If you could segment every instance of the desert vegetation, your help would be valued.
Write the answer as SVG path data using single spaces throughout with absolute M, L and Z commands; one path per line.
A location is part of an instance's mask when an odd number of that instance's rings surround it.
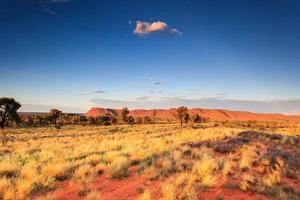
M 300 137 L 299 133 L 300 123 L 296 121 L 276 121 L 272 122 L 240 121 L 223 121 L 203 120 L 197 115 L 189 116 L 187 107 L 180 107 L 174 111 L 175 121 L 169 122 L 156 120 L 156 110 L 142 122 L 129 115 L 128 108 L 121 109 L 118 119 L 105 115 L 94 118 L 87 118 L 83 115 L 73 114 L 63 114 L 60 110 L 54 109 L 45 114 L 28 114 L 19 116 L 17 112 L 21 105 L 13 99 L 1 98 L 1 102 L 2 145 L 0 149 L 0 199 L 6 200 L 25 199 L 158 199 L 166 200 L 180 199 L 276 199 L 280 200 L 287 199 L 295 200 L 300 198 Z M 26 125 L 26 117 L 37 121 L 31 121 L 34 125 Z M 73 123 L 73 119 L 79 120 Z M 65 119 L 65 123 L 60 122 Z
M 216 126 L 212 123 L 185 125 L 182 129 L 178 123 L 173 124 L 141 125 L 85 126 L 75 125 L 66 125 L 58 132 L 52 127 L 8 128 L 5 130 L 9 136 L 9 144 L 0 148 L 0 199 L 64 199 L 64 197 L 79 199 L 205 199 L 215 198 L 223 199 L 241 196 L 245 198 L 262 199 L 299 199 L 300 136 L 293 133 L 293 127 L 281 127 L 277 133 L 253 130 L 243 127 Z M 116 192 L 112 192 L 109 187 L 113 187 Z M 290 128 L 292 133 L 287 133 Z

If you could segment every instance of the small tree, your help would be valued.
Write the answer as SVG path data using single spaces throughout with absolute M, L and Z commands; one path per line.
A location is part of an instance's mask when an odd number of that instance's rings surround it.
M 187 123 L 188 123 L 189 119 L 190 121 L 190 117 L 189 113 L 186 112 L 183 117 L 184 122 Z
M 127 107 L 126 107 L 122 109 L 120 116 L 122 122 L 125 123 L 129 120 L 127 120 L 129 112 Z
M 201 121 L 201 117 L 197 114 L 192 116 L 192 121 L 195 123 L 200 123 Z
M 152 113 L 152 119 L 153 127 L 156 121 L 157 110 L 155 108 Z
M 134 120 L 133 116 L 128 116 L 127 118 L 127 122 L 129 125 L 133 125 L 135 122 L 135 118 Z
M 58 128 L 57 123 L 58 118 L 62 115 L 62 111 L 61 111 L 57 109 L 51 109 L 48 114 L 49 119 L 50 123 L 54 124 L 54 127 L 57 128 Z
M 110 120 L 111 122 L 111 117 L 109 115 L 105 115 L 100 117 L 101 124 L 106 125 L 107 126 L 111 124 Z
M 10 120 L 14 122 L 16 122 L 19 118 L 17 111 L 21 106 L 21 104 L 20 103 L 15 101 L 16 100 L 12 98 L 2 97 L 4 98 L 0 98 L 0 114 L 1 122 L 0 124 L 2 132 L 2 143 L 4 147 L 6 143 L 6 135 L 4 131 L 5 126 L 8 121 Z
M 117 117 L 113 116 L 111 116 L 111 121 L 112 125 L 116 125 L 118 122 L 118 121 Z
M 184 116 L 186 115 L 188 110 L 187 107 L 182 106 L 176 109 L 176 116 L 179 121 L 180 119 L 180 123 L 182 127 L 182 125 Z
M 143 120 L 144 124 L 148 124 L 152 123 L 151 118 L 149 116 L 145 116 Z M 154 124 L 154 123 L 153 122 L 153 124 Z

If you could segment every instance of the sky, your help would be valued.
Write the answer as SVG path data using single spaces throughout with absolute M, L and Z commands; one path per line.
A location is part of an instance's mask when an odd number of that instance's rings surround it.
M 266 113 L 300 114 L 300 1 L 296 0 L 172 0 L 126 0 L 1 0 L 0 7 L 0 96 L 13 97 L 22 104 L 21 111 L 36 112 L 44 112 L 55 107 L 67 112 L 86 112 L 90 107 L 131 108 L 167 108 L 180 106 L 237 110 L 245 110 L 253 112 Z

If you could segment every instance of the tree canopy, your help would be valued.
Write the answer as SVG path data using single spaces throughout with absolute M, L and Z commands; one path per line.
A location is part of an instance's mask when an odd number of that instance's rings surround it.
M 51 109 L 49 112 L 48 116 L 50 121 L 54 124 L 55 128 L 57 125 L 57 119 L 62 115 L 62 111 L 61 111 L 57 109 Z
M 129 111 L 127 107 L 126 107 L 122 109 L 120 116 L 122 122 L 127 122 L 127 118 L 128 118 Z
M 10 98 L 4 97 L 2 98 L 0 98 L 0 112 L 1 124 L 1 128 L 4 129 L 5 125 L 6 122 L 10 120 L 15 121 L 19 118 L 17 111 L 21 106 L 22 105 L 18 102 L 16 102 L 14 98 Z
M 187 114 L 188 108 L 183 106 L 182 106 L 176 109 L 176 116 L 179 121 L 180 119 L 180 123 L 182 127 L 183 119 Z

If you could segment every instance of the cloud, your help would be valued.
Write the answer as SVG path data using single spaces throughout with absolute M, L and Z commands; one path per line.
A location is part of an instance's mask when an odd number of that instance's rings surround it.
M 85 91 L 77 93 L 75 94 L 78 95 L 83 95 L 98 94 L 106 94 L 107 92 L 103 90 L 97 90 L 93 91 Z
M 47 8 L 46 8 L 44 9 L 43 10 L 43 11 L 52 15 L 57 15 L 57 13 Z
M 175 35 L 182 35 L 182 33 L 176 29 L 168 26 L 167 23 L 160 21 L 152 22 L 152 23 L 140 21 L 137 21 L 136 24 L 136 26 L 133 32 L 133 33 L 141 36 L 148 35 L 152 33 L 159 32 L 163 32 Z
M 247 111 L 261 113 L 275 113 L 292 114 L 296 114 L 300 115 L 300 99 L 277 100 L 263 101 L 248 100 L 238 99 L 230 99 L 214 97 L 206 97 L 193 99 L 189 99 L 184 97 L 163 97 L 157 100 L 153 100 L 149 97 L 143 99 L 143 97 L 135 100 L 116 100 L 100 98 L 95 98 L 91 99 L 91 102 L 96 105 L 101 107 L 118 108 L 127 107 L 131 109 L 138 108 L 143 108 L 147 109 L 154 108 L 171 108 L 178 107 L 183 105 L 192 108 L 224 109 L 231 110 Z
M 160 85 L 164 82 L 158 81 L 153 81 L 152 84 L 155 85 Z
M 102 94 L 106 93 L 106 91 L 100 90 L 95 90 L 97 91 L 93 91 L 90 93 Z
M 147 83 L 149 84 L 151 83 L 153 85 L 160 85 L 165 83 L 165 81 L 162 81 L 155 77 L 138 77 L 139 81 L 135 82 L 135 84 L 139 85 L 143 85 Z
M 58 14 L 52 9 L 56 6 L 54 5 L 66 3 L 72 1 L 70 0 L 26 0 L 25 3 L 27 3 L 36 7 L 40 10 L 44 12 L 54 16 Z
M 141 96 L 143 97 L 139 97 L 135 100 L 139 101 L 143 101 L 150 100 L 151 97 L 149 96 Z

